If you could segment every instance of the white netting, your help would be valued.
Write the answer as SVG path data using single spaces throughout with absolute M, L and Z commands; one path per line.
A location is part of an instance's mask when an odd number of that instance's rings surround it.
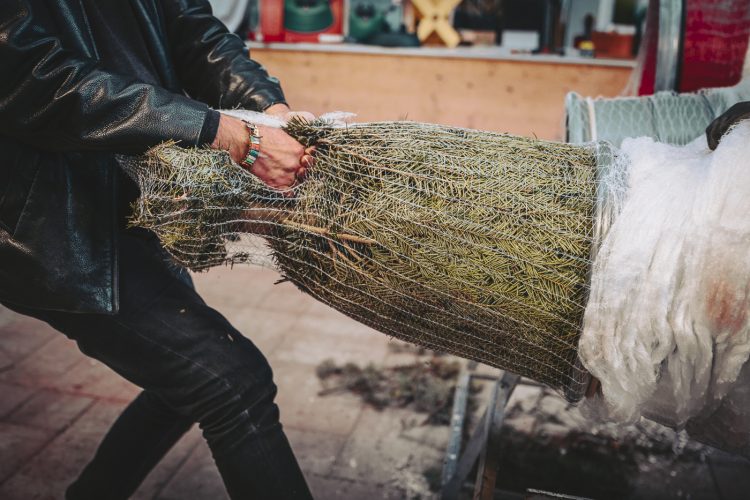
M 623 139 L 637 137 L 650 137 L 660 142 L 678 145 L 685 145 L 701 135 L 709 123 L 736 102 L 750 100 L 750 79 L 732 87 L 709 89 L 693 93 L 658 92 L 654 95 L 638 97 L 606 98 L 585 98 L 575 93 L 570 93 L 566 98 L 566 118 L 567 140 L 573 143 L 586 143 L 592 141 L 605 141 L 619 147 Z
M 704 136 L 685 146 L 670 146 L 645 138 L 624 140 L 622 150 L 629 160 L 627 187 L 620 211 L 603 241 L 593 265 L 591 287 L 580 345 L 580 356 L 585 366 L 602 384 L 602 396 L 586 400 L 589 409 L 610 419 L 632 422 L 642 414 L 673 426 L 683 426 L 690 418 L 712 412 L 732 388 L 750 353 L 750 161 L 746 152 L 750 139 L 750 123 L 745 123 L 728 133 L 714 153 L 709 151 Z
M 717 345 L 728 340 L 719 334 L 712 341 L 704 328 L 702 348 L 696 350 L 694 330 L 686 325 L 670 330 L 643 326 L 642 319 L 654 317 L 655 309 L 647 308 L 630 320 L 635 326 L 628 341 L 617 337 L 616 330 L 606 331 L 600 339 L 584 335 L 584 342 L 596 347 L 589 351 L 587 364 L 608 372 L 609 376 L 602 375 L 610 385 L 598 399 L 586 401 L 589 412 L 606 418 L 633 419 L 640 414 L 674 427 L 686 426 L 691 436 L 708 443 L 750 457 L 750 390 L 747 385 L 750 380 L 750 363 L 744 362 L 743 374 L 731 383 L 732 377 L 720 378 L 705 366 L 724 363 L 732 373 L 742 365 L 742 355 L 733 359 L 719 354 L 727 350 L 742 353 L 742 346 Z M 652 137 L 666 143 L 684 145 L 702 136 L 705 126 L 736 102 L 750 100 L 750 80 L 745 80 L 733 87 L 709 89 L 694 93 L 678 94 L 662 91 L 656 95 L 631 98 L 584 98 L 571 92 L 566 100 L 567 139 L 574 142 L 606 140 L 618 146 L 631 137 Z M 673 173 L 680 168 L 672 162 L 671 153 L 678 157 L 683 153 L 676 150 L 665 155 L 663 147 L 642 139 L 626 146 L 656 170 L 670 166 Z M 652 185 L 656 191 L 647 203 L 659 203 L 665 199 L 673 199 L 674 191 L 685 179 L 678 173 L 676 179 L 662 178 L 663 186 Z M 705 156 L 704 139 L 697 139 L 691 147 L 697 158 Z M 671 342 L 676 351 L 657 368 L 656 361 Z M 684 196 L 684 206 L 675 209 L 684 215 L 694 200 Z M 655 163 L 648 161 L 651 152 L 665 161 Z M 706 300 L 698 295 L 695 315 Z M 623 395 L 622 387 L 630 383 L 633 392 Z M 741 278 L 742 261 L 737 261 L 737 276 Z M 635 365 L 645 369 L 644 373 L 634 374 Z M 599 350 L 609 361 L 597 360 Z M 740 186 L 732 186 L 733 192 L 742 192 Z M 603 344 L 607 342 L 610 346 L 605 355 Z M 685 316 L 685 309 L 672 313 Z M 654 249 L 643 243 L 644 251 Z M 741 304 L 741 294 L 733 299 Z M 663 319 L 670 316 L 662 308 Z M 634 334 L 637 330 L 643 337 L 638 339 Z M 649 223 L 664 223 L 650 218 Z M 679 375 L 674 381 L 670 371 Z M 637 238 L 635 234 L 623 239 Z M 691 284 L 691 290 L 700 285 Z
M 305 145 L 317 145 L 316 165 L 307 181 L 286 194 L 271 190 L 221 152 L 160 146 L 141 159 L 124 162 L 142 190 L 132 223 L 152 229 L 178 261 L 196 270 L 224 263 L 272 263 L 303 291 L 388 335 L 506 369 L 554 386 L 572 400 L 580 399 L 588 386 L 590 370 L 601 382 L 603 393 L 587 402 L 592 410 L 613 419 L 630 420 L 642 413 L 674 425 L 716 411 L 725 416 L 722 396 L 737 393 L 735 380 L 750 351 L 748 324 L 749 239 L 750 165 L 741 165 L 750 126 L 738 128 L 711 154 L 701 140 L 680 148 L 645 139 L 626 141 L 621 152 L 605 143 L 574 145 L 411 122 L 366 123 L 351 125 L 294 122 L 286 130 Z
M 404 122 L 370 123 L 342 126 L 320 122 L 313 124 L 296 123 L 287 130 L 302 143 L 317 145 L 316 164 L 308 179 L 288 196 L 268 189 L 258 179 L 230 161 L 226 153 L 164 146 L 151 151 L 148 161 L 129 167 L 141 190 L 134 223 L 154 230 L 177 260 L 196 270 L 224 263 L 274 261 L 285 276 L 314 297 L 389 335 L 520 373 L 562 390 L 569 399 L 580 399 L 587 384 L 587 373 L 578 366 L 577 343 L 588 289 L 587 280 L 596 232 L 611 214 L 598 208 L 608 195 L 609 169 L 601 169 L 605 183 L 599 184 L 598 158 L 613 159 L 613 151 L 605 145 L 579 146 L 435 125 Z

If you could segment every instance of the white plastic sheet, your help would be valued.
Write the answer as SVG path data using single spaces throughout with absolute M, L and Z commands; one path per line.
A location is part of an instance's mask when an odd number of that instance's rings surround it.
M 744 122 L 728 132 L 715 152 L 708 150 L 704 136 L 683 147 L 653 142 L 650 138 L 629 139 L 622 143 L 626 185 L 622 186 L 622 208 L 601 244 L 593 264 L 590 296 L 585 315 L 579 354 L 584 365 L 601 383 L 601 394 L 584 402 L 584 411 L 602 418 L 630 423 L 643 415 L 674 427 L 682 427 L 691 417 L 699 421 L 732 402 L 723 400 L 728 393 L 739 394 L 737 378 L 750 355 L 750 123 Z M 733 426 L 750 427 L 747 417 Z

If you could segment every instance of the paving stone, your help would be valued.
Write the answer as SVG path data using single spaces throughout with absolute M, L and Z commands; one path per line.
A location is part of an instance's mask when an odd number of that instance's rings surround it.
M 35 389 L 30 388 L 17 385 L 0 382 L 0 394 L 3 394 L 0 398 L 0 419 L 4 419 L 9 413 L 15 409 L 22 403 L 33 396 Z
M 508 419 L 504 422 L 506 426 L 513 429 L 518 432 L 528 436 L 531 436 L 534 432 L 537 422 L 537 417 L 530 415 L 523 415 L 510 419 Z
M 341 362 L 353 362 L 365 365 L 369 363 L 382 364 L 388 352 L 388 341 L 386 337 L 350 319 L 334 322 L 323 319 L 304 317 L 299 321 L 274 353 L 275 358 L 286 361 L 312 364 L 316 365 L 325 360 L 332 358 Z
M 571 430 L 579 430 L 586 431 L 591 429 L 592 423 L 582 416 L 578 408 L 570 404 L 557 394 L 548 394 L 541 399 L 537 408 L 540 419 L 550 421 L 564 426 Z
M 221 268 L 194 276 L 197 288 L 207 302 L 220 312 L 244 335 L 255 343 L 268 356 L 280 345 L 291 328 L 298 320 L 308 306 L 306 295 L 290 285 L 279 285 L 282 289 L 273 284 L 281 278 L 278 272 L 254 266 L 237 266 L 233 269 Z
M 2 305 L 0 305 L 0 332 L 2 332 L 2 328 L 6 325 L 11 323 L 15 321 L 18 316 L 18 314 L 8 309 Z
M 551 416 L 563 413 L 567 410 L 568 404 L 562 397 L 555 395 L 548 394 L 543 397 L 539 403 L 539 409 L 543 414 Z
M 47 389 L 41 389 L 7 417 L 6 421 L 21 425 L 44 428 L 59 432 L 66 428 L 88 408 L 95 401 L 91 398 L 65 394 Z
M 300 465 L 306 475 L 313 474 L 327 475 L 346 442 L 346 436 L 316 431 L 301 430 L 288 426 L 284 426 L 285 432 Z
M 74 480 L 93 455 L 104 434 L 122 409 L 121 405 L 104 402 L 98 402 L 93 405 L 77 420 L 61 434 L 56 437 L 38 454 L 0 487 L 0 499 L 60 499 L 70 482 Z M 28 430 L 33 428 L 23 427 Z
M 340 363 L 410 364 L 416 359 L 411 353 L 395 353 L 388 349 L 389 337 L 375 332 L 297 290 L 289 283 L 274 285 L 279 276 L 276 271 L 241 265 L 233 269 L 223 268 L 195 276 L 196 285 L 205 298 L 269 355 L 280 391 L 277 399 L 286 431 L 316 498 L 358 500 L 398 498 L 433 498 L 426 490 L 424 469 L 441 465 L 449 427 L 415 426 L 423 417 L 407 410 L 389 409 L 379 412 L 365 406 L 358 396 L 345 392 L 319 397 L 321 387 L 314 370 L 318 362 L 330 356 Z M 14 314 L 0 306 L 0 367 L 7 366 L 0 379 L 0 474 L 14 474 L 0 486 L 1 500 L 57 499 L 88 461 L 114 418 L 139 390 L 101 364 L 84 357 L 73 343 L 41 322 Z M 196 427 L 185 436 L 146 479 L 134 498 L 138 500 L 219 500 L 227 497 L 201 433 Z M 694 464 L 677 470 L 645 469 L 638 479 L 634 498 L 720 498 L 727 500 L 746 497 L 750 475 L 746 465 L 720 455 L 711 463 L 721 494 L 717 491 L 707 464 Z M 547 424 L 561 428 L 572 425 L 566 403 L 554 394 L 538 399 L 542 412 L 555 417 Z M 514 399 L 531 410 L 535 387 L 518 386 Z M 532 420 L 522 412 L 507 424 L 520 428 L 532 426 Z M 480 365 L 478 371 L 495 375 L 498 370 Z
M 306 364 L 280 361 L 275 361 L 273 365 L 275 381 L 279 389 L 276 401 L 280 408 L 281 414 L 281 422 L 286 426 L 293 427 L 299 430 L 316 431 L 339 435 L 348 435 L 354 427 L 363 405 L 359 397 L 349 393 L 338 393 L 325 396 L 319 396 L 321 385 L 315 373 L 315 366 Z
M 336 317 L 337 318 L 344 317 L 349 318 L 331 307 L 308 294 L 300 291 L 295 288 L 295 292 L 298 296 L 297 300 L 305 305 L 302 306 L 306 316 Z
M 212 269 L 208 272 L 193 274 L 193 278 L 196 288 L 209 305 L 223 311 L 251 308 L 284 312 L 301 312 L 308 309 L 315 301 L 312 297 L 301 292 L 289 282 L 276 284 L 282 277 L 276 270 L 252 265 L 239 265 L 232 268 L 222 267 Z
M 187 460 L 157 497 L 157 500 L 221 500 L 228 499 L 222 480 L 212 458 L 207 444 L 203 441 L 193 448 Z
M 431 354 L 426 353 L 420 354 L 418 349 L 415 346 L 389 338 L 386 347 L 387 353 L 382 362 L 382 367 L 391 368 L 412 365 L 421 362 L 429 362 L 431 358 Z M 452 359 L 459 359 L 452 356 L 447 356 L 443 359 L 449 361 Z M 404 349 L 403 351 L 393 350 L 394 345 L 398 349 Z
M 332 469 L 332 476 L 358 481 L 366 481 L 379 484 L 405 484 L 408 480 L 423 479 L 423 472 L 429 468 L 441 465 L 445 448 L 438 449 L 431 443 L 422 443 L 404 437 L 403 423 L 414 418 L 414 413 L 407 410 L 391 409 L 380 411 L 365 407 L 357 424 Z
M 299 290 L 290 282 L 285 282 L 276 285 L 266 290 L 261 300 L 257 303 L 257 307 L 260 309 L 284 313 L 303 314 L 307 313 L 313 306 L 315 299 Z
M 251 308 L 239 310 L 232 314 L 228 314 L 227 317 L 235 328 L 257 345 L 267 357 L 271 357 L 275 351 L 292 332 L 294 325 L 299 321 L 298 314 L 282 313 Z
M 6 370 L 11 367 L 12 367 L 14 363 L 14 359 L 0 346 L 0 371 Z
M 59 334 L 44 344 L 30 356 L 26 357 L 11 370 L 0 373 L 0 380 L 16 383 L 20 385 L 35 387 L 52 386 L 62 376 L 71 370 L 73 366 L 83 361 L 85 357 L 78 349 L 74 342 Z
M 307 478 L 308 483 L 314 498 L 325 500 L 400 500 L 419 497 L 410 497 L 405 490 L 397 485 L 389 484 L 386 485 L 360 481 L 354 481 L 344 478 L 326 477 L 313 475 Z
M 542 394 L 542 389 L 539 387 L 520 384 L 515 387 L 515 388 L 507 404 L 507 408 L 512 409 L 517 406 L 519 410 L 525 413 L 529 413 L 537 406 Z
M 424 414 L 419 413 L 414 415 L 410 422 L 408 418 L 401 422 L 407 424 L 402 430 L 399 436 L 402 439 L 414 442 L 419 446 L 431 447 L 440 453 L 444 453 L 451 435 L 451 428 L 447 425 L 427 425 L 423 424 L 425 418 Z
M 0 484 L 4 481 L 21 466 L 30 457 L 37 452 L 54 436 L 54 432 L 44 429 L 34 428 L 0 421 Z M 7 496 L 0 487 L 0 499 L 9 500 Z
M 365 325 L 351 318 L 338 314 L 334 315 L 307 315 L 300 317 L 298 326 L 306 332 L 316 332 L 320 334 L 331 336 L 340 340 L 351 339 L 361 343 L 370 344 L 374 346 L 382 346 L 383 351 L 387 354 L 388 350 L 387 346 L 390 341 L 389 337 L 380 333 Z
M 57 388 L 61 390 L 74 393 L 88 390 L 91 395 L 129 400 L 138 390 L 111 373 L 108 368 L 82 354 L 78 349 L 75 343 L 38 320 L 16 315 L 16 320 L 0 334 L 0 346 L 5 349 L 9 344 L 16 349 L 17 354 L 25 356 L 23 361 L 11 371 L 2 375 L 3 378 L 26 386 L 41 386 Z M 30 352 L 36 346 L 36 352 Z
M 342 320 L 351 321 L 352 319 L 337 310 L 318 300 L 310 296 L 311 303 L 310 307 L 307 311 L 307 316 L 317 318 L 328 321 L 340 321 Z
M 133 500 L 152 500 L 157 497 L 165 488 L 171 479 L 176 475 L 178 471 L 187 461 L 194 448 L 199 445 L 203 438 L 200 429 L 196 425 L 181 438 L 147 477 L 139 488 L 130 499 Z
M 280 277 L 276 271 L 254 266 L 243 266 L 221 267 L 212 269 L 204 273 L 196 273 L 192 275 L 197 290 L 208 304 L 222 311 L 254 307 L 266 297 Z
M 487 377 L 491 377 L 496 379 L 502 377 L 503 371 L 491 366 L 481 363 L 479 363 L 475 366 L 474 373 L 478 375 L 482 375 Z
M 140 392 L 139 388 L 119 375 L 102 363 L 94 359 L 86 357 L 65 373 L 50 382 L 49 386 L 63 392 L 126 403 L 130 401 Z
M 62 335 L 43 322 L 33 318 L 19 315 L 7 310 L 9 316 L 6 320 L 5 324 L 0 325 L 0 346 L 2 350 L 13 362 L 17 362 L 35 351 L 55 337 Z

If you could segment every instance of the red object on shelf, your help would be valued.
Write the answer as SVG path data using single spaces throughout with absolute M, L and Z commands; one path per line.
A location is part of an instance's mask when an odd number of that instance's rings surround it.
M 630 34 L 622 34 L 606 32 L 595 32 L 592 33 L 592 40 L 594 47 L 596 57 L 631 59 L 633 58 L 632 49 L 634 36 Z
M 685 15 L 677 90 L 687 92 L 705 88 L 730 86 L 738 83 L 741 78 L 750 34 L 750 2 L 746 0 L 685 0 Z M 651 0 L 649 6 L 646 31 L 644 40 L 645 52 L 639 89 L 639 95 L 653 94 L 656 69 L 656 57 L 658 41 L 658 1 Z
M 259 41 L 268 42 L 277 42 L 284 41 L 285 36 L 284 21 L 284 0 L 260 0 L 259 12 L 260 16 L 259 31 L 254 34 L 254 39 Z
M 316 43 L 321 41 L 321 34 L 325 39 L 325 35 L 343 35 L 343 22 L 344 0 L 331 0 L 329 1 L 333 18 L 332 24 L 324 30 L 312 33 L 306 33 L 286 30 L 284 36 L 284 41 L 292 43 L 299 42 Z
M 750 34 L 750 3 L 746 0 L 690 0 L 686 2 L 685 25 L 685 37 L 683 43 L 682 69 L 679 81 L 679 90 L 683 92 L 697 90 L 701 88 L 729 86 L 738 83 L 741 77 Z
M 650 0 L 649 2 L 646 20 L 646 25 L 640 49 L 643 51 L 643 59 L 641 63 L 641 72 L 638 90 L 638 95 L 650 95 L 654 93 L 655 88 L 656 66 L 656 55 L 658 43 L 659 20 L 658 11 L 658 0 Z

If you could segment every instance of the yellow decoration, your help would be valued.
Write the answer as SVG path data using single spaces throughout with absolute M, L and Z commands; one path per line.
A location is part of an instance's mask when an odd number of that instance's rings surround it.
M 445 44 L 445 45 L 451 48 L 456 47 L 460 41 L 460 36 L 451 25 L 449 19 L 452 12 L 461 2 L 461 0 L 411 0 L 411 2 L 418 10 L 422 17 L 417 28 L 417 35 L 420 41 L 424 42 L 434 31 Z

